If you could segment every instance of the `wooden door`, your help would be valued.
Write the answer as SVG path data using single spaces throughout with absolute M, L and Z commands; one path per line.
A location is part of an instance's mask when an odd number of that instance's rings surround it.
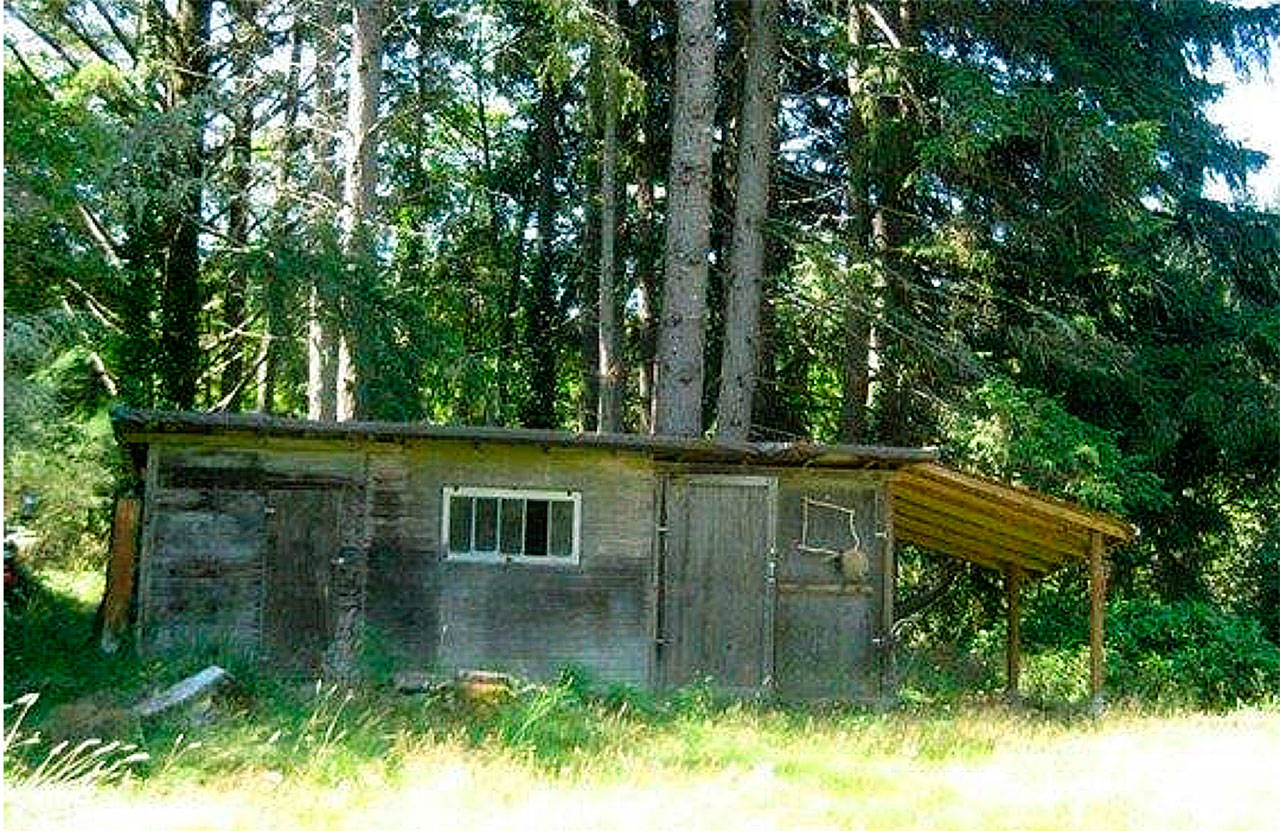
M 769 682 L 772 672 L 772 566 L 775 490 L 772 478 L 738 476 L 671 477 L 666 486 L 666 541 L 662 567 L 662 621 L 659 657 L 662 681 L 670 687 L 706 679 L 727 690 L 750 692 Z
M 265 656 L 273 667 L 311 674 L 318 671 L 325 651 L 333 637 L 336 617 L 332 582 L 333 564 L 339 553 L 339 493 L 331 490 L 300 489 L 269 491 L 267 515 L 268 549 L 266 555 L 263 635 Z

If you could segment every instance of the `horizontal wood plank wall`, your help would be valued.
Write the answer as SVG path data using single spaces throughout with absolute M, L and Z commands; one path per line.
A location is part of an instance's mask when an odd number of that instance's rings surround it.
M 653 494 L 656 478 L 648 461 L 636 454 L 440 441 L 408 445 L 404 453 L 405 483 L 398 520 L 380 520 L 397 526 L 405 558 L 435 562 L 436 575 L 424 567 L 402 589 L 411 595 L 436 594 L 439 603 L 434 633 L 436 663 L 441 669 L 496 668 L 545 679 L 567 664 L 582 665 L 600 678 L 638 684 L 648 683 L 653 603 L 648 589 L 652 578 Z M 581 558 L 576 566 L 477 563 L 446 560 L 441 533 L 442 489 L 446 486 L 467 486 L 574 490 L 582 493 Z M 385 589 L 370 593 L 370 618 L 384 621 L 412 608 L 416 600 Z
M 263 642 L 264 590 L 270 511 L 289 501 L 275 495 L 290 491 L 331 492 L 339 499 L 338 552 L 331 575 L 336 611 L 358 609 L 378 644 L 401 665 L 450 669 L 492 667 L 547 678 L 566 664 L 581 664 L 606 679 L 648 684 L 653 604 L 651 595 L 655 476 L 649 463 L 640 455 L 443 441 L 395 443 L 306 442 L 211 436 L 173 438 L 151 446 L 157 467 L 147 502 L 153 524 L 146 538 L 142 626 L 144 643 L 157 649 L 217 641 L 260 652 Z M 582 493 L 582 557 L 575 567 L 447 562 L 440 534 L 442 489 L 448 485 L 577 490 Z
M 779 472 L 777 542 L 779 591 L 776 618 L 775 669 L 778 694 L 785 699 L 872 698 L 877 691 L 873 644 L 884 579 L 883 547 L 876 507 L 876 493 L 886 482 L 881 474 L 853 471 L 834 473 L 798 470 Z M 867 558 L 867 581 L 850 581 L 840 561 L 802 549 L 803 506 L 805 498 L 853 509 L 858 542 Z M 854 543 L 842 514 L 828 509 L 810 508 L 810 544 L 841 549 Z
M 423 670 L 436 665 L 441 632 L 438 607 L 439 579 L 438 512 L 435 526 L 429 520 L 430 505 L 439 500 L 439 492 L 424 492 L 426 474 L 411 476 L 410 457 L 420 466 L 432 463 L 423 453 L 410 453 L 399 445 L 378 445 L 369 454 L 369 485 L 371 492 L 371 537 L 365 617 L 374 641 L 395 664 Z

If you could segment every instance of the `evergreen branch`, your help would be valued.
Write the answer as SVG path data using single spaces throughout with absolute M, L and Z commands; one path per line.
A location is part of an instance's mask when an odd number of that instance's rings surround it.
M 5 10 L 21 23 L 29 31 L 54 51 L 73 71 L 78 71 L 82 66 L 81 62 L 69 54 L 59 41 L 31 22 L 32 21 L 16 8 L 13 4 L 5 2 Z
M 48 100 L 54 100 L 54 94 L 45 82 L 32 68 L 11 40 L 5 37 L 5 44 L 13 55 L 24 72 L 34 83 L 44 97 Z
M 102 0 L 89 0 L 110 29 L 117 40 L 133 62 L 137 63 L 137 48 L 134 42 L 117 24 L 114 17 L 104 5 Z

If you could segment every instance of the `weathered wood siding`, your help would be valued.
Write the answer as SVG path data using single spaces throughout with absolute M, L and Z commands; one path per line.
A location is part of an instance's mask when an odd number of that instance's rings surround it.
M 652 555 L 655 477 L 647 460 L 634 454 L 450 441 L 355 443 L 273 440 L 251 448 L 248 441 L 215 436 L 154 443 L 150 452 L 156 472 L 149 486 L 141 622 L 143 644 L 159 648 L 219 642 L 256 652 L 281 669 L 312 672 L 340 656 L 355 614 L 368 632 L 367 641 L 400 665 L 435 669 L 494 668 L 547 678 L 564 665 L 578 663 L 606 679 L 649 684 L 653 638 Z M 496 564 L 448 560 L 441 534 L 441 507 L 446 485 L 567 490 L 581 492 L 581 556 L 577 564 Z
M 366 619 L 380 648 L 391 658 L 404 665 L 425 668 L 436 665 L 441 633 L 438 596 L 440 579 L 438 529 L 427 521 L 428 504 L 441 498 L 413 489 L 410 464 L 424 464 L 420 453 L 411 454 L 400 445 L 380 445 L 371 450 L 369 458 L 372 533 L 366 606 Z
M 778 558 L 778 597 L 776 617 L 775 676 L 778 694 L 785 698 L 812 699 L 872 698 L 878 694 L 878 670 L 873 640 L 880 635 L 877 625 L 885 589 L 885 517 L 877 493 L 883 486 L 883 478 L 874 473 L 793 471 L 779 473 L 777 538 Z M 855 538 L 848 526 L 848 515 L 831 509 L 811 507 L 809 518 L 810 546 L 844 549 L 857 543 L 867 557 L 867 580 L 861 585 L 849 580 L 840 561 L 804 549 L 802 530 L 805 498 L 853 510 Z
M 379 582 L 371 584 L 368 605 L 371 621 L 388 627 L 395 643 L 414 643 L 417 654 L 444 669 L 495 667 L 545 679 L 567 664 L 582 665 L 603 678 L 639 684 L 649 683 L 653 602 L 649 591 L 654 527 L 654 476 L 645 458 L 622 453 L 456 442 L 434 442 L 406 448 L 395 461 L 390 457 L 375 464 L 388 486 L 375 490 Z M 448 560 L 441 532 L 443 489 L 447 486 L 553 489 L 581 492 L 581 556 L 579 564 L 496 564 Z M 428 597 L 436 598 L 434 618 L 420 610 Z M 393 586 L 384 576 L 389 573 L 404 574 L 404 582 Z
M 772 670 L 772 599 L 768 581 L 773 529 L 774 492 L 771 478 L 735 476 L 672 476 L 666 487 L 666 545 L 663 588 L 662 680 L 666 686 L 677 686 L 709 678 L 725 689 L 741 692 L 759 690 Z
M 349 661 L 359 634 L 400 666 L 442 670 L 491 667 L 545 679 L 567 664 L 582 665 L 604 679 L 651 686 L 662 680 L 654 661 L 659 612 L 655 539 L 659 475 L 679 466 L 658 466 L 641 454 L 599 449 L 559 448 L 447 439 L 379 441 L 212 436 L 159 436 L 149 447 L 140 572 L 139 641 L 149 649 L 224 643 L 255 653 L 279 668 L 310 673 Z M 668 507 L 684 518 L 688 546 L 665 610 L 669 624 L 699 630 L 699 645 L 667 680 L 682 683 L 709 672 L 734 688 L 762 684 L 771 664 L 778 693 L 795 698 L 864 697 L 876 694 L 876 651 L 885 594 L 883 477 L 877 474 L 776 469 L 776 506 L 763 487 L 727 502 L 698 487 L 676 488 Z M 448 558 L 441 527 L 444 488 L 452 486 L 574 491 L 581 494 L 581 554 L 577 563 L 481 563 Z M 852 586 L 838 564 L 802 550 L 802 516 L 805 497 L 850 508 L 859 545 L 869 558 L 868 580 Z M 851 542 L 845 514 L 810 517 L 810 543 L 839 547 Z M 745 566 L 699 582 L 741 540 L 758 540 Z M 771 538 L 777 559 L 776 600 L 768 604 L 766 549 Z
M 264 602 L 262 645 L 265 656 L 272 665 L 309 672 L 317 671 L 335 632 L 336 609 L 333 600 L 332 564 L 339 554 L 340 544 L 339 530 L 340 490 L 270 491 L 267 524 L 267 553 L 264 573 Z
M 333 610 L 363 591 L 361 566 L 364 456 L 342 446 L 316 448 L 315 443 L 253 447 L 251 442 L 196 441 L 154 444 L 149 451 L 142 554 L 140 559 L 139 640 L 145 650 L 221 646 L 277 658 L 289 657 L 288 665 L 309 668 L 319 661 L 320 643 L 333 632 L 332 613 L 319 611 L 317 603 Z M 358 556 L 339 573 L 356 575 L 335 581 L 333 554 L 344 547 Z M 302 622 L 298 650 L 288 649 L 290 620 Z

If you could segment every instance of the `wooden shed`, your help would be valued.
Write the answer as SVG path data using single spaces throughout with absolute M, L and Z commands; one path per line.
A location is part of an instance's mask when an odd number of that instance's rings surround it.
M 408 670 L 498 669 L 543 678 L 572 663 L 602 678 L 657 689 L 709 678 L 725 690 L 800 698 L 870 699 L 885 696 L 894 618 L 895 546 L 911 544 L 1002 571 L 1008 578 L 1011 617 L 1010 674 L 1017 679 L 1017 593 L 1019 584 L 1074 562 L 1088 564 L 1093 599 L 1094 689 L 1100 691 L 1103 564 L 1106 548 L 1133 536 L 1130 525 L 1067 503 L 946 468 L 930 450 L 781 443 L 728 444 L 662 437 L 358 422 L 326 423 L 256 416 L 118 410 L 113 425 L 144 483 L 137 574 L 136 636 L 145 651 L 219 643 L 249 652 L 282 671 L 312 673 L 350 661 L 359 643 L 370 644 Z

